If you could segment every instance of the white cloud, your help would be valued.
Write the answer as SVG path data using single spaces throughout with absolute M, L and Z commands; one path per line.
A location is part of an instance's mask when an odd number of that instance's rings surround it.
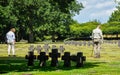
M 116 11 L 116 5 L 114 1 L 115 0 L 76 0 L 79 2 L 83 3 L 83 4 L 85 8 L 82 10 L 81 10 L 79 15 L 77 15 L 74 17 L 73 18 L 79 22 L 87 22 L 87 21 L 96 19 L 102 22 L 102 23 L 106 22 L 109 18 L 109 17 L 112 13 L 115 9 Z
M 106 10 L 95 12 L 96 13 L 91 13 L 91 15 L 89 16 L 94 17 L 99 17 L 110 16 L 112 13 L 113 12 L 118 9 L 114 8 L 113 8 L 111 9 Z
M 95 6 L 95 8 L 101 8 L 108 7 L 115 4 L 113 1 L 106 1 L 108 2 L 97 3 Z
M 120 2 L 120 0 L 115 0 L 115 2 Z

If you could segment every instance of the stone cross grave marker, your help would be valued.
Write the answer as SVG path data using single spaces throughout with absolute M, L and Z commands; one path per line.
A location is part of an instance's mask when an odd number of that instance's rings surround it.
M 40 54 L 40 53 L 42 49 L 41 45 L 37 45 L 36 49 L 38 54 Z
M 120 49 L 120 40 L 118 40 L 118 46 Z
M 37 59 L 39 60 L 39 66 L 44 67 L 42 66 L 46 66 L 46 62 L 48 59 L 48 57 L 45 52 L 40 52 L 40 56 L 39 54 Z
M 62 55 L 62 60 L 64 60 L 64 65 L 62 66 L 66 67 L 70 67 L 71 65 L 71 59 L 70 52 L 65 52 L 63 56 Z
M 82 67 L 84 65 L 84 61 L 86 61 L 86 57 L 82 55 L 84 54 L 82 52 L 78 52 L 77 55 L 72 55 L 71 58 L 72 61 L 76 62 L 76 67 Z
M 83 46 L 86 46 L 86 41 L 83 41 Z
M 60 53 L 63 54 L 65 50 L 64 46 L 61 45 L 59 48 Z
M 60 53 L 58 53 L 58 49 L 52 49 L 52 51 L 53 52 L 49 53 L 49 55 L 51 58 L 51 66 L 53 67 L 58 66 L 58 58 L 60 57 Z
M 56 49 L 58 47 L 56 45 L 52 45 L 52 49 Z
M 28 61 L 27 65 L 29 66 L 33 66 L 34 64 L 34 59 L 36 59 L 36 56 L 35 56 L 33 51 L 29 51 L 28 53 L 29 54 L 25 56 L 25 59 L 28 59 Z
M 34 45 L 30 45 L 28 48 L 28 49 L 30 52 L 34 52 L 35 48 L 34 49 Z
M 49 52 L 50 46 L 47 44 L 46 43 L 43 47 L 44 51 L 48 54 Z

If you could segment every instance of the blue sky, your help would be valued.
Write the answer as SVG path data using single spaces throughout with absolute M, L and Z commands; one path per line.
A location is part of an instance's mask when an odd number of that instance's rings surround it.
M 115 0 L 76 0 L 79 2 L 83 3 L 84 9 L 81 10 L 79 15 L 74 16 L 73 19 L 79 21 L 77 22 L 82 23 L 94 20 L 96 19 L 102 23 L 106 23 L 112 13 L 112 11 L 113 13 L 115 9 L 116 11 L 116 6 L 117 4 L 113 1 Z

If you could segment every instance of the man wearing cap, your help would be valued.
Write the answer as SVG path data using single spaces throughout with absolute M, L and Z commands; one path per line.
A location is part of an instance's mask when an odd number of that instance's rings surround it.
M 12 55 L 15 56 L 15 51 L 14 47 L 15 43 L 15 28 L 11 28 L 10 30 L 6 35 L 8 47 L 8 56 L 10 56 L 10 52 L 12 49 Z
M 100 58 L 100 52 L 101 44 L 103 41 L 103 36 L 102 32 L 100 28 L 101 25 L 98 25 L 97 28 L 92 31 L 92 36 L 93 42 L 94 46 L 93 44 L 94 48 L 94 57 L 96 58 Z

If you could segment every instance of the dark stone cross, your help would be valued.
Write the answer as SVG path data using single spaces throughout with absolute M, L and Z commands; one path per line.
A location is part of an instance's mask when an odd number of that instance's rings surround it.
M 58 53 L 58 49 L 52 49 L 52 53 L 49 53 L 49 55 L 51 58 L 51 66 L 53 67 L 58 66 L 58 58 L 60 57 L 60 53 Z
M 37 59 L 41 61 L 39 61 L 39 66 L 44 67 L 42 66 L 46 66 L 46 62 L 48 59 L 48 57 L 45 52 L 40 52 L 40 56 L 39 54 Z
M 33 51 L 29 51 L 28 53 L 29 54 L 24 57 L 27 59 L 28 59 L 28 64 L 27 65 L 29 66 L 33 66 L 34 64 L 34 59 L 36 59 L 36 56 L 35 56 Z
M 34 45 L 30 45 L 30 47 L 28 47 L 28 51 L 29 49 L 28 53 L 29 54 L 24 57 L 27 59 L 28 59 L 28 66 L 33 66 L 34 64 L 34 59 L 36 59 L 36 56 L 34 54 L 34 48 L 35 50 Z
M 84 54 L 82 52 L 78 52 L 77 55 L 76 60 L 77 58 L 76 62 L 77 60 L 77 65 L 75 66 L 80 67 L 82 67 L 84 65 L 84 61 L 86 61 L 86 57 L 82 55 Z
M 86 57 L 82 55 L 84 54 L 82 52 L 78 52 L 77 55 L 73 55 L 71 56 L 71 60 L 77 63 L 76 66 L 77 67 L 82 67 L 84 65 L 84 61 L 86 61 Z
M 70 52 L 65 52 L 63 56 L 62 55 L 62 60 L 64 60 L 64 65 L 62 66 L 69 67 L 71 66 L 71 59 Z

